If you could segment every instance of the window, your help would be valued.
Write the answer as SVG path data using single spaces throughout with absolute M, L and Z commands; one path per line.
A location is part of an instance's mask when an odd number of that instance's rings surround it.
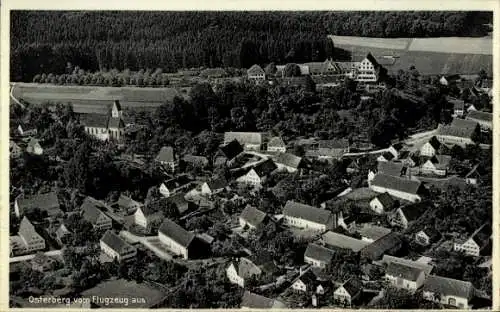
M 454 298 L 449 298 L 448 300 L 448 304 L 451 305 L 456 306 L 456 299 Z

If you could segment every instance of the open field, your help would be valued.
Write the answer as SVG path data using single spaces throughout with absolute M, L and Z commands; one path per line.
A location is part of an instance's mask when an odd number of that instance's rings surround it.
M 381 60 L 385 57 L 393 55 L 395 60 L 393 64 L 383 64 L 391 72 L 396 72 L 400 69 L 407 70 L 410 66 L 414 65 L 420 73 L 426 75 L 457 74 L 476 74 L 482 69 L 489 73 L 492 73 L 493 51 L 491 38 L 418 38 L 414 39 L 410 38 L 397 38 L 393 39 L 381 38 L 351 37 L 339 36 L 329 36 L 332 40 L 336 48 L 340 48 L 351 52 L 354 60 L 363 59 L 368 52 L 372 53 L 376 59 Z
M 56 103 L 59 102 L 64 104 L 71 103 L 75 112 L 80 113 L 106 113 L 113 100 L 119 100 L 123 108 L 146 109 L 151 109 L 157 107 L 163 103 L 172 101 L 175 96 L 188 98 L 189 88 L 178 89 L 174 88 L 148 88 L 126 87 L 107 87 L 85 86 L 59 86 L 43 84 L 25 83 L 17 83 L 13 86 L 12 94 L 17 99 L 21 99 L 31 104 L 41 104 L 48 101 Z

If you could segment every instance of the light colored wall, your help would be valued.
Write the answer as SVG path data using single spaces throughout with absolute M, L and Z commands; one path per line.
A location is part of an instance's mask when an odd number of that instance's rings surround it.
M 169 250 L 175 254 L 180 255 L 185 259 L 188 259 L 188 251 L 187 249 L 176 242 L 169 237 L 160 232 L 159 234 L 158 232 L 158 236 L 160 240 Z
M 420 201 L 421 199 L 419 195 L 412 194 L 399 191 L 378 186 L 372 185 L 370 185 L 370 188 L 374 191 L 379 193 L 383 193 L 387 192 L 391 195 L 398 198 L 407 200 L 413 202 Z

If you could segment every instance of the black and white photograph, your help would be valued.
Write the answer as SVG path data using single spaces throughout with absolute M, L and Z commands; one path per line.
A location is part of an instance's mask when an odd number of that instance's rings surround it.
M 8 81 L 2 81 L 8 93 L 8 144 L 8 215 L 1 225 L 9 233 L 8 296 L 10 308 L 149 309 L 493 309 L 493 137 L 494 18 L 493 9 L 453 11 L 445 10 L 377 10 L 367 5 L 364 10 L 196 10 L 65 10 L 8 10 Z

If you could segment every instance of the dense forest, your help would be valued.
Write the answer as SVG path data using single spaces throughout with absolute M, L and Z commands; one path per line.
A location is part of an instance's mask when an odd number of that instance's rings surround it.
M 203 67 L 226 67 L 247 68 L 253 64 L 317 61 L 336 56 L 332 41 L 326 39 L 327 34 L 383 37 L 483 36 L 490 30 L 484 24 L 492 22 L 492 14 L 485 12 L 113 12 L 45 12 L 13 11 L 11 15 L 11 81 L 31 81 L 36 74 L 46 73 L 61 74 L 65 73 L 68 61 L 85 70 L 95 71 L 104 69 L 133 70 L 152 68 L 160 68 L 167 72 L 173 72 L 180 68 Z

